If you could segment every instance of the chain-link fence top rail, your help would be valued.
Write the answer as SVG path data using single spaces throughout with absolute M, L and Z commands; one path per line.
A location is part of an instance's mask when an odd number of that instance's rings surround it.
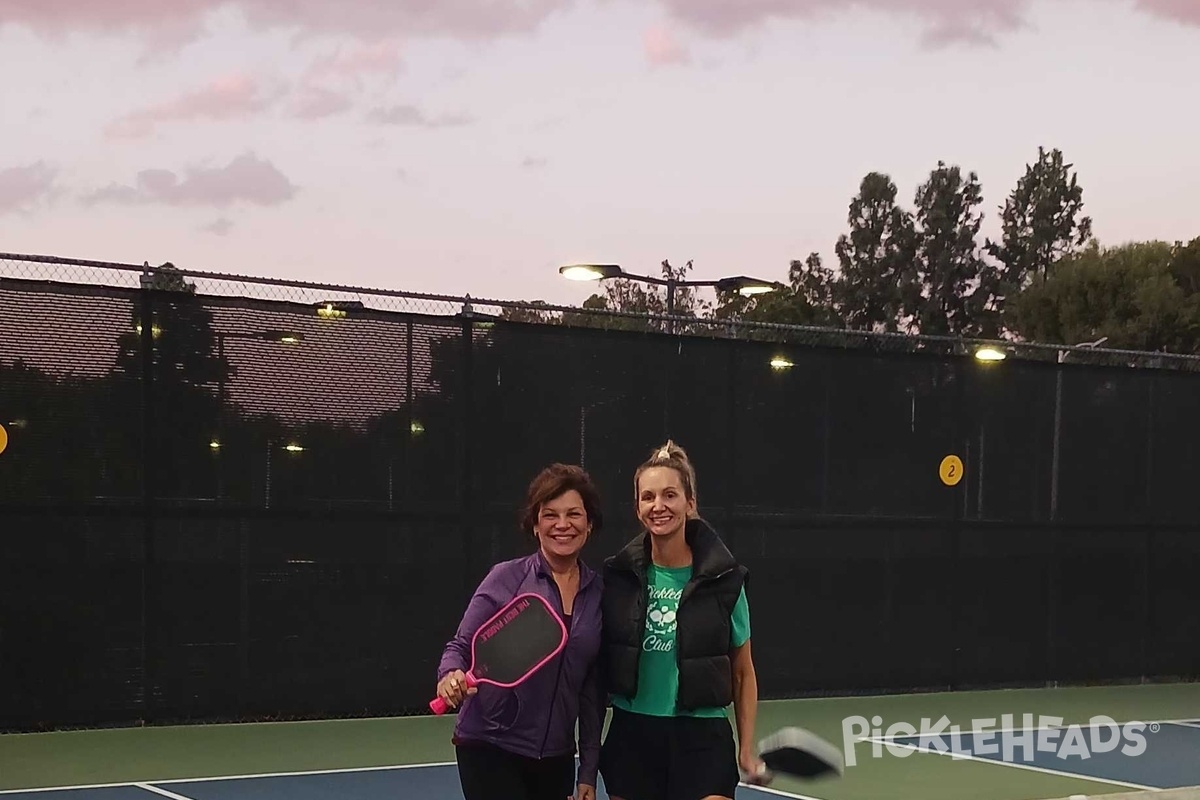
M 1008 358 L 1068 364 L 1200 371 L 1200 355 L 1136 351 L 1081 345 L 1070 345 L 852 330 L 728 319 L 654 315 L 553 305 L 538 301 L 498 300 L 358 287 L 180 269 L 167 264 L 152 266 L 0 252 L 0 280 L 13 279 L 136 289 L 166 267 L 195 286 L 196 295 L 285 302 L 317 313 L 318 319 L 361 318 L 372 310 L 416 315 L 458 317 L 469 315 L 478 322 L 493 317 L 571 326 L 665 332 L 686 335 L 771 341 L 784 344 L 968 357 L 985 347 L 1002 351 Z

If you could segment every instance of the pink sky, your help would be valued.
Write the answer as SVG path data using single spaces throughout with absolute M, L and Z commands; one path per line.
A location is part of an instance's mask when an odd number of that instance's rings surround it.
M 578 303 L 593 289 L 558 279 L 557 265 L 586 260 L 620 263 L 632 271 L 653 272 L 661 260 L 695 261 L 697 277 L 747 274 L 783 280 L 789 261 L 817 250 L 831 263 L 850 197 L 870 169 L 892 174 L 906 203 L 939 159 L 979 172 L 985 192 L 985 232 L 995 234 L 998 207 L 1040 145 L 1060 147 L 1077 166 L 1098 237 L 1109 245 L 1132 239 L 1189 239 L 1198 235 L 1195 76 L 1200 74 L 1200 1 L 1184 0 L 661 0 L 639 3 L 620 0 L 342 0 L 0 0 L 0 71 L 11 77 L 0 89 L 7 131 L 0 159 L 0 250 L 179 265 L 190 268 L 484 297 Z

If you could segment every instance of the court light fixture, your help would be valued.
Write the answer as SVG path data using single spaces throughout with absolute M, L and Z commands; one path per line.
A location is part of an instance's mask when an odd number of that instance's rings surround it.
M 347 317 L 350 311 L 364 310 L 365 306 L 361 301 L 323 301 L 315 304 L 317 316 L 323 319 L 342 319 Z
M 593 281 L 617 278 L 665 287 L 666 291 L 666 315 L 670 317 L 675 315 L 675 296 L 677 287 L 715 287 L 718 291 L 737 292 L 745 296 L 761 294 L 783 288 L 779 283 L 742 276 L 729 277 L 711 280 L 698 280 L 635 274 L 626 272 L 621 266 L 613 264 L 576 264 L 559 267 L 559 274 L 566 278 L 577 281 Z M 668 321 L 668 331 L 674 333 L 674 320 Z M 664 267 L 669 262 L 663 261 Z
M 620 277 L 627 277 L 619 265 L 581 264 L 567 265 L 559 268 L 560 275 L 569 280 L 578 281 L 592 281 Z
M 793 367 L 794 363 L 786 358 L 778 356 L 771 359 L 769 363 L 772 369 L 779 371 L 789 369 Z
M 1007 359 L 1007 354 L 1001 349 L 990 346 L 985 346 L 976 350 L 975 357 L 978 361 L 985 362 L 999 362 Z
M 298 344 L 304 340 L 304 334 L 286 330 L 269 330 L 258 332 L 243 332 L 233 331 L 216 333 L 219 345 L 222 347 L 225 340 L 261 341 L 288 344 Z
M 304 340 L 303 333 L 281 330 L 273 330 L 265 332 L 258 337 L 266 341 L 270 341 L 289 345 L 294 344 L 298 344 Z
M 719 279 L 716 283 L 717 291 L 728 292 L 735 292 L 747 297 L 769 293 L 780 288 L 780 284 L 743 276 Z
M 305 448 L 297 443 L 291 443 L 286 445 L 284 449 L 292 453 L 296 453 L 303 452 Z
M 213 450 L 218 450 L 221 448 L 221 444 L 218 440 L 214 439 L 209 442 L 209 448 Z

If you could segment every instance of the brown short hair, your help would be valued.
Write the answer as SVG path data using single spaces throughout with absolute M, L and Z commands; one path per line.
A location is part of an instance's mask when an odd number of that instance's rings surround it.
M 539 513 L 542 505 L 572 490 L 577 491 L 581 496 L 588 519 L 594 531 L 598 531 L 602 527 L 603 521 L 599 492 L 588 473 L 579 466 L 556 463 L 543 469 L 530 483 L 526 495 L 526 501 L 521 514 L 521 524 L 524 531 L 530 534 L 536 526 Z
M 634 476 L 635 508 L 638 501 L 638 484 L 641 474 L 647 469 L 655 467 L 668 467 L 676 470 L 680 477 L 685 496 L 689 500 L 697 500 L 697 482 L 695 470 L 685 450 L 672 440 L 668 440 L 665 444 L 655 449 L 649 456 L 637 469 Z

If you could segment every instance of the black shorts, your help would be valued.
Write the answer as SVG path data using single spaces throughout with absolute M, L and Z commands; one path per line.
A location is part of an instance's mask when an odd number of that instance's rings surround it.
M 608 794 L 626 800 L 697 800 L 712 795 L 733 798 L 740 778 L 737 762 L 737 752 L 731 724 L 727 718 L 659 717 L 630 713 L 613 707 L 612 719 L 601 753 L 600 771 Z
M 538 759 L 521 756 L 487 743 L 477 742 L 464 742 L 456 745 L 456 759 L 464 800 L 563 800 L 575 794 L 575 759 L 573 754 Z

